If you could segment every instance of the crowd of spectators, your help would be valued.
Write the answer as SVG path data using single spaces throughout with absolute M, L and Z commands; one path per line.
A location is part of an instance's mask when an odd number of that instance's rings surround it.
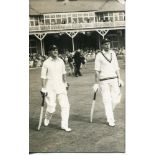
M 94 61 L 95 59 L 95 55 L 101 50 L 95 49 L 97 50 L 93 49 L 77 49 L 80 50 L 81 59 L 84 59 L 82 60 L 81 61 L 81 67 L 86 65 L 87 62 Z M 41 67 L 43 62 L 49 57 L 46 55 L 42 56 L 42 55 L 35 53 L 33 53 L 29 55 L 29 67 L 32 68 Z M 67 66 L 67 64 L 72 68 L 73 68 L 75 67 L 70 64 L 74 64 L 74 60 L 73 58 L 76 52 L 77 51 L 70 52 L 66 50 L 63 54 L 59 54 L 59 57 L 63 59 L 64 62 Z M 121 49 L 113 49 L 116 53 L 117 57 L 119 57 L 120 58 L 125 56 L 125 49 L 123 48 L 119 48 Z M 71 72 L 73 72 L 72 70 Z
M 32 68 L 41 67 L 43 63 L 43 62 L 49 57 L 45 55 L 43 56 L 39 55 L 41 54 L 34 53 L 32 54 L 30 54 L 29 57 L 29 67 Z

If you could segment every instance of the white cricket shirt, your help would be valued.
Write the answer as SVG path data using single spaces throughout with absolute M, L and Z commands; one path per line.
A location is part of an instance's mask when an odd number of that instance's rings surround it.
M 65 85 L 63 81 L 63 74 L 66 74 L 65 67 L 65 65 L 62 59 L 58 58 L 56 59 L 52 59 L 50 56 L 48 59 L 44 61 L 41 72 L 41 78 L 43 79 L 47 79 L 47 81 L 46 86 L 47 90 L 53 90 L 57 92 L 58 93 L 64 92 L 66 90 Z
M 110 50 L 108 56 L 107 54 L 103 49 L 102 53 L 100 52 L 96 55 L 95 62 L 95 70 L 100 72 L 100 77 L 99 77 L 100 79 L 112 77 L 118 76 L 116 74 L 116 70 L 120 70 L 119 69 L 118 63 L 116 55 L 114 51 Z M 102 54 L 103 52 L 104 56 Z

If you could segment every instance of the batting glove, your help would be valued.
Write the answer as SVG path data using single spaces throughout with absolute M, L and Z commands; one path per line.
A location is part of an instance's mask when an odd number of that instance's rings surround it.
M 47 92 L 46 88 L 42 88 L 41 91 L 45 96 L 47 96 Z
M 118 81 L 119 87 L 123 87 L 124 86 L 124 82 L 120 79 L 118 79 Z
M 99 87 L 99 84 L 94 84 L 93 89 L 95 93 L 98 89 Z

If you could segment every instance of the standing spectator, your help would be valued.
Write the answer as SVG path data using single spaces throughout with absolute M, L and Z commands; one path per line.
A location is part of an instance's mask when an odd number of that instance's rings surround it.
M 87 62 L 85 57 L 84 54 L 81 54 L 81 69 L 83 65 L 84 67 L 85 69 L 86 67 L 86 62 Z
M 51 45 L 53 46 L 50 46 L 50 57 L 46 60 L 44 61 L 43 66 L 41 72 L 42 87 L 41 91 L 48 94 L 45 99 L 47 106 L 46 110 L 45 115 L 44 125 L 47 126 L 49 125 L 52 115 L 55 111 L 56 105 L 56 99 L 57 99 L 61 107 L 61 129 L 65 130 L 66 131 L 71 131 L 71 128 L 68 127 L 69 113 L 70 107 L 66 90 L 67 86 L 66 76 L 65 65 L 62 59 L 58 57 L 58 49 L 55 45 Z
M 74 69 L 73 62 L 72 54 L 70 53 L 68 53 L 67 58 L 68 56 L 68 61 L 70 72 L 69 70 L 69 75 L 73 75 L 74 70 L 73 72 Z
M 106 39 L 103 39 L 102 42 L 102 46 L 101 44 L 102 51 L 100 52 L 96 55 L 95 64 L 95 78 L 94 91 L 98 91 L 97 90 L 99 87 L 101 92 L 102 97 L 102 101 L 105 107 L 105 112 L 109 126 L 115 126 L 115 121 L 113 111 L 114 110 L 116 105 L 119 103 L 121 98 L 120 89 L 119 87 L 123 85 L 123 82 L 120 77 L 118 62 L 114 51 L 110 50 L 110 40 Z
M 82 61 L 80 51 L 80 49 L 78 49 L 75 53 L 73 57 L 74 61 L 74 65 L 75 69 L 74 68 L 75 75 L 76 77 L 81 76 L 83 75 L 81 74 L 80 69 Z
M 68 58 L 66 54 L 64 57 L 64 61 L 66 65 L 68 62 Z

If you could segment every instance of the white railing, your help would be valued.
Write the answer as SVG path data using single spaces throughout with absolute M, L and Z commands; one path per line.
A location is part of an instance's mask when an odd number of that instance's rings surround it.
M 29 28 L 30 32 L 39 31 L 47 31 L 52 30 L 50 31 L 66 30 L 73 30 L 80 29 L 95 28 L 110 28 L 121 27 L 125 27 L 125 21 L 116 21 L 114 22 L 104 22 L 88 23 L 84 23 L 68 24 L 62 24 L 50 25 L 46 25 L 30 26 Z

